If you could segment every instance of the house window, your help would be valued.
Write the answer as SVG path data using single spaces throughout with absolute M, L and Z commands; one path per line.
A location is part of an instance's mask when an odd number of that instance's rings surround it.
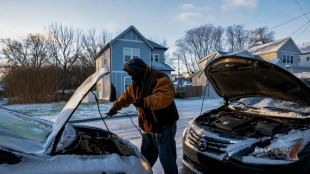
M 159 60 L 159 54 L 152 54 L 152 56 L 151 61 L 154 62 L 158 62 Z
M 133 58 L 140 58 L 140 50 L 138 49 L 133 49 Z
M 124 85 L 125 91 L 127 87 L 131 85 L 131 78 L 129 77 L 125 77 L 124 80 Z
M 309 61 L 310 57 L 307 57 L 307 61 Z
M 283 59 L 282 60 L 284 64 L 293 64 L 294 62 L 294 56 L 292 55 L 283 55 Z
M 129 62 L 132 58 L 140 58 L 140 50 L 138 49 L 129 48 L 125 48 L 123 49 L 124 61 L 125 63 Z
M 106 65 L 106 59 L 104 59 L 104 65 Z

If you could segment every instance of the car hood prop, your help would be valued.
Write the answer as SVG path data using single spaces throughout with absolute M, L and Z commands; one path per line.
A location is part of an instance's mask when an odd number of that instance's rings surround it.
M 78 88 L 62 110 L 57 116 L 57 120 L 53 125 L 53 130 L 49 136 L 48 137 L 45 145 L 44 146 L 43 152 L 47 154 L 51 152 L 47 152 L 48 150 L 56 139 L 57 136 L 61 133 L 64 128 L 64 127 L 69 120 L 73 114 L 74 112 L 82 101 L 82 100 L 88 93 L 95 84 L 103 77 L 108 74 L 109 74 L 109 72 L 108 68 L 103 68 L 98 71 L 87 78 Z

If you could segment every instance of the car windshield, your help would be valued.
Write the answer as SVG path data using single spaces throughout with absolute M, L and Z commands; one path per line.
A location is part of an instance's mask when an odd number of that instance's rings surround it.
M 0 109 L 0 145 L 6 148 L 13 149 L 20 151 L 27 152 L 36 152 L 42 150 L 46 140 L 47 136 L 51 133 L 52 129 L 51 125 L 46 122 L 33 119 L 29 117 L 23 116 L 22 114 L 4 109 Z
M 259 114 L 271 116 L 281 117 L 296 118 L 310 118 L 310 107 L 292 102 L 280 100 L 278 99 L 269 98 L 257 97 L 251 97 L 249 98 L 244 98 L 237 100 L 233 101 L 230 106 L 234 109 L 245 112 L 249 112 Z

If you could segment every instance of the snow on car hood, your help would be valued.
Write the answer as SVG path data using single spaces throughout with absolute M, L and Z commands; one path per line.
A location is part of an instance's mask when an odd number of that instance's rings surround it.
M 45 157 L 47 156 L 36 156 L 26 155 L 22 158 L 20 163 L 12 165 L 4 164 L 0 165 L 0 169 L 1 173 L 12 173 L 17 174 L 34 173 L 55 174 L 64 173 L 71 174 L 75 173 L 77 174 L 81 173 L 85 174 L 89 173 L 94 174 L 111 173 L 142 174 L 151 174 L 152 170 L 146 162 L 139 158 L 134 156 L 120 156 L 116 154 L 110 154 L 108 155 L 90 155 L 86 156 L 76 155 L 60 155 Z
M 218 94 L 218 95 L 223 97 L 226 101 L 239 98 L 254 97 L 252 96 L 274 98 L 293 102 L 310 106 L 310 88 L 306 84 L 291 73 L 273 64 L 263 60 L 260 60 L 247 57 L 233 56 L 222 56 L 211 61 L 206 65 L 205 72 L 207 78 Z
M 56 137 L 63 129 L 66 124 L 67 123 L 82 100 L 96 83 L 104 76 L 108 74 L 109 74 L 109 72 L 108 68 L 102 68 L 102 69 L 93 74 L 84 81 L 75 92 L 73 95 L 62 110 L 57 116 L 57 121 L 55 122 L 53 126 L 53 130 L 49 136 L 46 143 L 44 147 L 44 152 L 46 152 L 48 148 L 50 148 L 51 145 L 54 141 Z

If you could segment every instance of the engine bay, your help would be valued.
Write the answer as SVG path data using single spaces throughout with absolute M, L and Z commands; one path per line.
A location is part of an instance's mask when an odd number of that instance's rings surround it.
M 76 128 L 79 135 L 74 147 L 71 147 L 70 154 L 89 155 L 107 155 L 115 153 L 121 156 L 130 156 L 135 155 L 134 151 L 120 138 L 116 135 L 110 132 L 101 130 L 96 130 L 92 129 L 90 132 L 90 129 L 81 127 L 74 127 Z
M 220 108 L 203 114 L 196 119 L 195 122 L 200 125 L 204 127 L 211 128 L 214 130 L 222 132 L 228 132 L 234 134 L 238 136 L 245 136 L 254 138 L 261 137 L 269 137 L 281 133 L 286 133 L 294 129 L 302 128 L 307 126 L 300 120 L 296 120 L 277 118 L 271 118 L 259 116 L 236 112 L 231 110 L 227 109 Z

